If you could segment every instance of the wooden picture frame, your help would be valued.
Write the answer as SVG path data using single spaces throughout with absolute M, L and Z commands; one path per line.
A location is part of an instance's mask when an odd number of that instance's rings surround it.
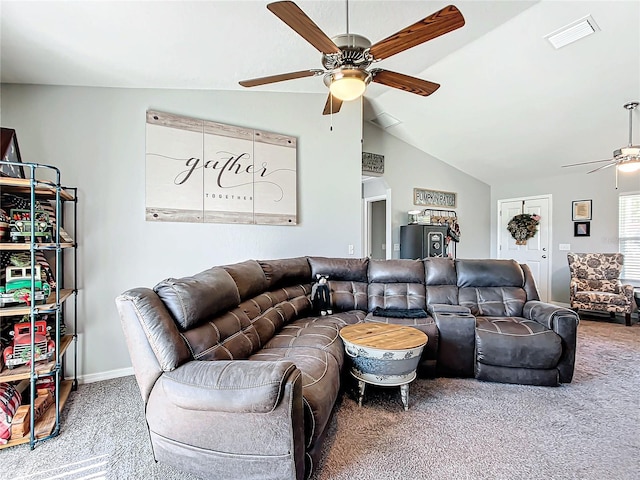
M 589 221 L 585 221 L 583 222 L 574 222 L 574 237 L 589 237 L 590 235 L 590 223 Z
M 5 128 L 1 128 L 0 137 L 0 176 L 19 178 L 25 178 L 24 169 L 22 166 L 14 164 L 17 163 L 22 163 L 15 129 Z M 6 162 L 15 162 L 13 163 L 8 163 Z
M 572 202 L 572 221 L 588 221 L 592 220 L 592 200 L 579 200 Z
M 5 128 L 1 128 L 0 141 L 0 175 L 2 176 L 18 178 L 25 178 L 24 169 L 22 166 L 6 163 L 9 162 L 23 163 L 22 162 L 15 129 Z

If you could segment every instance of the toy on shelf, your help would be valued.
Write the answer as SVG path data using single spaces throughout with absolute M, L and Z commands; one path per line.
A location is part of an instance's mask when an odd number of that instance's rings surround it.
M 29 253 L 20 253 L 11 255 L 9 260 L 12 265 L 6 267 L 5 272 L 5 282 L 3 286 L 0 286 L 0 307 L 11 306 L 22 303 L 31 306 L 31 302 L 38 303 L 45 303 L 52 290 L 52 285 L 46 281 L 52 276 L 45 265 L 44 269 L 39 263 L 32 267 Z M 34 280 L 34 298 L 31 297 L 32 276 Z
M 24 322 L 14 325 L 14 329 L 10 334 L 13 338 L 12 344 L 8 346 L 4 349 L 3 356 L 6 365 L 10 370 L 20 365 L 28 364 L 31 359 L 31 322 Z M 55 343 L 51 340 L 46 322 L 42 320 L 38 320 L 33 323 L 35 328 L 34 357 L 34 361 L 47 361 L 51 359 L 55 350 Z
M 11 209 L 9 214 L 10 220 L 10 238 L 13 243 L 26 242 L 30 242 L 32 234 L 32 224 L 33 226 L 33 235 L 35 238 L 35 242 L 40 242 L 49 243 L 52 239 L 53 226 L 48 213 L 43 210 L 36 210 L 34 221 L 31 221 L 31 214 L 30 210 L 22 209 Z

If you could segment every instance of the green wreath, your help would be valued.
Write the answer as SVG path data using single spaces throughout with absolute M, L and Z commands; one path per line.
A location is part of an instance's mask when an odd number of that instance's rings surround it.
M 507 229 L 515 240 L 517 245 L 525 245 L 529 239 L 534 237 L 538 229 L 539 222 L 541 217 L 535 213 L 534 215 L 528 214 L 517 214 L 508 222 Z

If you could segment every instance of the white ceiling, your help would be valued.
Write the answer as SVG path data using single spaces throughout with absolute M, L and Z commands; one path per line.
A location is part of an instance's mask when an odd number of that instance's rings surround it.
M 614 149 L 628 144 L 628 115 L 621 105 L 640 98 L 640 0 L 613 1 L 499 1 L 455 1 L 465 18 L 465 27 L 382 61 L 378 66 L 442 84 L 437 92 L 425 98 L 379 85 L 370 85 L 366 95 L 365 120 L 385 111 L 403 122 L 386 130 L 412 145 L 490 184 L 520 177 L 583 173 L 590 167 L 559 168 L 564 164 L 609 158 Z M 321 67 L 319 52 L 265 8 L 268 1 L 86 1 L 82 2 L 60 1 L 0 1 L 0 81 L 10 83 L 122 87 L 239 90 L 238 80 Z M 349 1 L 349 31 L 369 38 L 373 43 L 425 17 L 449 3 L 436 1 Z M 295 1 L 329 37 L 346 32 L 346 1 Z M 542 37 L 590 13 L 601 31 L 557 51 Z M 326 88 L 318 76 L 253 88 L 264 91 L 326 93 Z M 634 114 L 634 143 L 640 143 L 640 112 Z M 307 113 L 321 115 L 324 97 L 315 112 Z

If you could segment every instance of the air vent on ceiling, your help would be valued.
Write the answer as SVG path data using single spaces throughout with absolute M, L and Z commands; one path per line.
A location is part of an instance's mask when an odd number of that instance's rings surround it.
M 557 30 L 549 34 L 544 37 L 557 49 L 572 43 L 580 39 L 590 35 L 600 30 L 594 19 L 589 15 Z
M 387 113 L 384 112 L 369 120 L 369 122 L 374 124 L 384 129 L 397 125 L 401 123 L 401 121 Z

